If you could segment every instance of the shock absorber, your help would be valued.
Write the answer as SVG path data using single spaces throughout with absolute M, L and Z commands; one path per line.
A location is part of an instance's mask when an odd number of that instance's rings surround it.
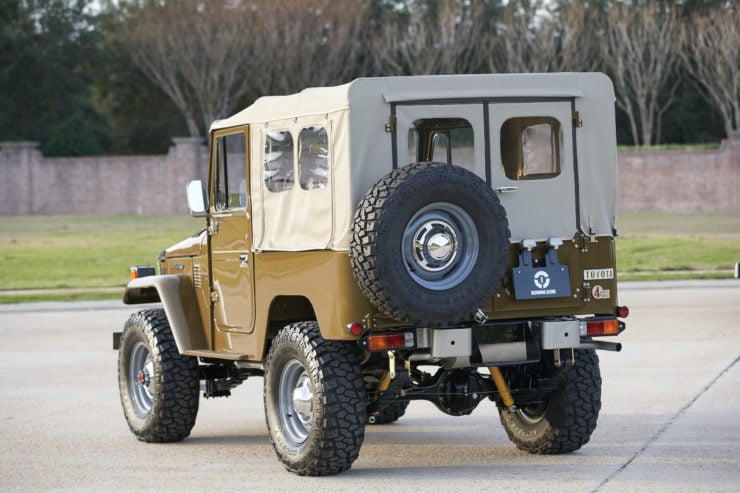
M 499 368 L 495 366 L 490 366 L 489 371 L 499 393 L 506 408 L 510 411 L 516 410 L 513 398 L 506 382 Z

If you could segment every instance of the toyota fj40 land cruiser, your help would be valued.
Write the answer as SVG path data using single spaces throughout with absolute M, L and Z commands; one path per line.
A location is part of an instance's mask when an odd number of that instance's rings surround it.
M 119 352 L 119 391 L 128 425 L 140 440 L 154 443 L 187 438 L 195 422 L 201 388 L 206 397 L 226 396 L 248 377 L 263 376 L 266 422 L 277 455 L 287 469 L 301 475 L 335 474 L 348 469 L 359 454 L 366 424 L 390 423 L 402 417 L 410 400 L 428 400 L 448 415 L 468 415 L 483 400 L 494 402 L 509 437 L 520 449 L 539 454 L 570 452 L 586 444 L 595 428 L 600 407 L 601 376 L 595 349 L 620 350 L 620 345 L 591 337 L 619 335 L 628 309 L 618 306 L 615 257 L 616 157 L 613 87 L 603 74 L 524 74 L 369 78 L 336 87 L 308 89 L 294 95 L 262 98 L 241 112 L 212 124 L 210 132 L 210 169 L 207 186 L 199 181 L 188 183 L 187 198 L 193 214 L 205 217 L 206 230 L 161 252 L 156 276 L 153 268 L 136 268 L 123 300 L 129 304 L 161 302 L 162 308 L 135 312 L 113 340 Z

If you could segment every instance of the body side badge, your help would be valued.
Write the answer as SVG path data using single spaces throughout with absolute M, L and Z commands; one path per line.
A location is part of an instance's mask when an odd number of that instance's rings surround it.
M 597 285 L 592 288 L 592 298 L 600 300 L 609 299 L 610 297 L 610 290 L 606 289 L 599 285 Z

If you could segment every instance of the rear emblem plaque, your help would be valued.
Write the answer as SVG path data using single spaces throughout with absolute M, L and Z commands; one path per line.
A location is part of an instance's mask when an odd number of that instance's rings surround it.
M 519 252 L 519 266 L 513 269 L 512 274 L 515 295 L 515 299 L 531 299 L 568 297 L 571 295 L 568 265 L 560 265 L 555 248 L 548 248 L 546 255 L 546 265 L 534 267 L 530 250 L 524 249 Z
M 584 270 L 583 275 L 584 281 L 597 280 L 606 280 L 614 278 L 614 268 L 605 268 L 603 269 L 594 269 Z

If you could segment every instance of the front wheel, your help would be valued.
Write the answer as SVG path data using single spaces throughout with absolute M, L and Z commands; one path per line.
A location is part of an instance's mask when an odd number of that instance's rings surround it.
M 594 350 L 575 350 L 575 366 L 568 371 L 563 383 L 540 403 L 520 407 L 514 411 L 499 409 L 500 419 L 510 439 L 519 449 L 536 454 L 552 454 L 565 453 L 577 450 L 587 443 L 596 427 L 601 404 L 601 380 L 598 357 Z
M 138 439 L 147 442 L 170 442 L 182 440 L 189 435 L 195 423 L 199 402 L 199 372 L 197 359 L 180 355 L 164 311 L 160 309 L 142 311 L 131 316 L 125 325 L 122 335 L 118 362 L 120 397 L 125 416 L 131 430 Z
M 280 331 L 273 341 L 267 359 L 265 374 L 264 400 L 267 424 L 273 446 L 280 460 L 289 471 L 302 475 L 316 476 L 336 474 L 349 469 L 357 457 L 364 438 L 367 398 L 359 362 L 351 344 L 345 342 L 323 340 L 316 322 L 302 322 L 289 325 Z

